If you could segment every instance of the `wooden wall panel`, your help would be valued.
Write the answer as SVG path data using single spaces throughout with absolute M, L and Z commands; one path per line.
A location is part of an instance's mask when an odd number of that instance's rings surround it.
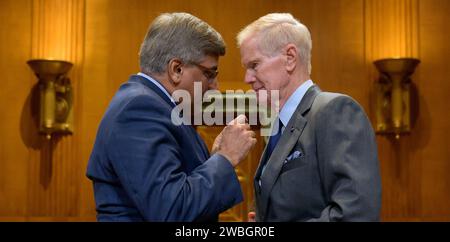
M 57 1 L 53 0 L 35 0 L 31 1 L 2 1 L 1 14 L 2 18 L 1 63 L 0 69 L 6 74 L 6 79 L 2 85 L 2 89 L 0 112 L 6 116 L 0 119 L 4 122 L 0 126 L 5 137 L 0 144 L 3 150 L 0 154 L 2 167 L 0 177 L 6 180 L 0 183 L 5 187 L 0 197 L 2 206 L 0 216 L 0 220 L 32 220 L 37 217 L 54 219 L 59 218 L 65 220 L 77 216 L 80 205 L 79 200 L 80 184 L 84 177 L 85 162 L 80 164 L 79 139 L 80 135 L 60 137 L 56 137 L 52 141 L 48 141 L 38 134 L 36 125 L 38 104 L 36 99 L 37 79 L 26 63 L 29 59 L 44 58 L 68 60 L 75 64 L 70 73 L 74 91 L 75 126 L 74 133 L 79 133 L 79 125 L 80 111 L 78 103 L 82 98 L 79 91 L 78 85 L 81 79 L 84 42 L 84 0 Z
M 450 54 L 450 33 L 448 25 L 450 21 L 450 2 L 445 0 L 432 0 L 428 1 L 420 1 L 419 40 L 419 56 L 422 62 L 416 76 L 419 95 L 419 121 L 415 131 L 422 135 L 411 141 L 414 148 L 420 150 L 420 156 L 414 158 L 421 162 L 421 178 L 420 182 L 421 198 L 421 218 L 425 220 L 450 220 L 450 175 L 450 152 L 448 140 L 448 132 L 450 128 L 450 114 L 448 110 L 448 95 L 450 91 L 450 65 L 448 61 Z
M 5 136 L 0 142 L 0 220 L 65 221 L 95 220 L 95 207 L 91 184 L 84 174 L 99 122 L 111 98 L 121 84 L 138 71 L 138 51 L 150 22 L 161 12 L 187 11 L 206 21 L 221 33 L 227 44 L 227 55 L 220 60 L 219 89 L 249 89 L 242 81 L 244 75 L 235 41 L 235 34 L 248 23 L 269 12 L 290 12 L 309 27 L 313 37 L 312 79 L 325 90 L 345 93 L 355 98 L 366 110 L 373 121 L 372 86 L 378 75 L 372 63 L 375 59 L 396 56 L 410 56 L 420 58 L 422 62 L 412 78 L 417 95 L 412 106 L 420 115 L 413 125 L 412 133 L 396 142 L 383 136 L 377 137 L 383 186 L 382 220 L 450 220 L 450 177 L 446 175 L 450 168 L 450 156 L 445 133 L 450 127 L 450 118 L 446 108 L 446 96 L 450 91 L 448 56 L 450 52 L 449 22 L 450 2 L 446 0 L 315 0 L 224 1 L 192 0 L 188 1 L 106 0 L 85 1 L 79 0 L 1 0 L 0 5 L 0 70 L 3 74 L 3 80 L 0 84 L 0 132 Z M 25 61 L 39 57 L 63 58 L 74 62 L 75 66 L 70 75 L 75 89 L 75 134 L 50 144 L 46 143 L 36 134 L 31 107 L 36 104 L 31 91 L 37 82 Z
M 24 216 L 26 214 L 27 186 L 28 177 L 27 174 L 27 168 L 29 157 L 28 147 L 24 144 L 23 139 L 27 138 L 29 131 L 32 131 L 28 127 L 29 121 L 26 115 L 27 105 L 26 105 L 33 82 L 33 77 L 25 63 L 30 55 L 31 37 L 31 5 L 29 1 L 4 0 L 0 2 L 0 70 L 2 74 L 2 80 L 0 84 L 0 133 L 2 137 L 0 141 L 0 217 Z
M 418 114 L 410 135 L 402 137 L 399 141 L 378 135 L 378 144 L 382 176 L 383 194 L 382 219 L 389 221 L 417 221 L 450 220 L 449 206 L 450 198 L 447 192 L 450 188 L 448 175 L 450 157 L 446 143 L 447 137 L 443 131 L 449 129 L 450 115 L 445 110 L 445 94 L 450 91 L 448 65 L 445 59 L 450 53 L 448 46 L 449 36 L 446 24 L 449 20 L 449 1 L 424 1 L 408 0 L 374 1 L 367 0 L 365 7 L 366 57 L 368 68 L 368 79 L 375 81 L 378 75 L 372 63 L 375 59 L 390 57 L 412 57 L 419 58 L 421 62 L 412 78 L 415 94 L 411 102 L 414 113 Z
M 313 45 L 312 56 L 312 80 L 319 85 L 322 89 L 327 91 L 344 93 L 353 97 L 367 110 L 368 104 L 367 96 L 370 91 L 370 81 L 366 77 L 365 66 L 362 60 L 364 56 L 364 34 L 363 1 L 356 1 L 352 0 L 348 1 L 343 0 L 341 1 L 314 1 L 309 19 L 306 18 L 305 24 L 311 23 L 309 26 L 312 36 Z M 302 19 L 301 15 L 297 18 Z

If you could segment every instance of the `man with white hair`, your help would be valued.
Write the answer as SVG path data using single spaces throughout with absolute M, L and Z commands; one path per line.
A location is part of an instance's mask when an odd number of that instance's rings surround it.
M 263 16 L 246 27 L 238 34 L 237 39 L 241 54 L 241 62 L 246 70 L 245 81 L 257 92 L 264 90 L 270 92 L 279 91 L 279 100 L 260 100 L 264 95 L 258 95 L 259 101 L 279 102 L 280 110 L 273 133 L 260 160 L 254 179 L 256 212 L 249 212 L 249 220 L 264 221 L 378 221 L 381 202 L 381 186 L 376 142 L 372 127 L 362 107 L 350 97 L 342 94 L 322 92 L 310 78 L 312 41 L 308 29 L 289 13 L 274 13 Z

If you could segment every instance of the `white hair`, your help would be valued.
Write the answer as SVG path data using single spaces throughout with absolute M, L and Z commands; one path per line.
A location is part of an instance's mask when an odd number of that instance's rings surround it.
M 239 49 L 243 42 L 250 37 L 257 36 L 260 50 L 265 54 L 269 56 L 272 56 L 278 53 L 282 48 L 288 44 L 294 44 L 298 48 L 300 61 L 306 66 L 309 74 L 311 74 L 311 56 L 312 42 L 310 33 L 307 27 L 301 23 L 290 14 L 288 13 L 272 13 L 261 17 L 244 28 L 237 34 L 237 42 Z

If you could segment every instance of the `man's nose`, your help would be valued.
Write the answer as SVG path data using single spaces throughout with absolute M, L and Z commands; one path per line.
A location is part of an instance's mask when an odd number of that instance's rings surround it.
M 244 82 L 248 84 L 251 84 L 255 82 L 256 80 L 255 76 L 254 75 L 251 71 L 247 70 L 245 74 L 245 78 Z

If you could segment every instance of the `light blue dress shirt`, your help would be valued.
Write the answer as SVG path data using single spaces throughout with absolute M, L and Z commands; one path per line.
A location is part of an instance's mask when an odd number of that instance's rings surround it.
M 299 86 L 296 90 L 288 99 L 282 108 L 279 114 L 279 118 L 281 121 L 283 125 L 282 132 L 284 131 L 284 127 L 286 127 L 292 116 L 309 88 L 315 84 L 310 80 L 306 80 L 303 84 Z

